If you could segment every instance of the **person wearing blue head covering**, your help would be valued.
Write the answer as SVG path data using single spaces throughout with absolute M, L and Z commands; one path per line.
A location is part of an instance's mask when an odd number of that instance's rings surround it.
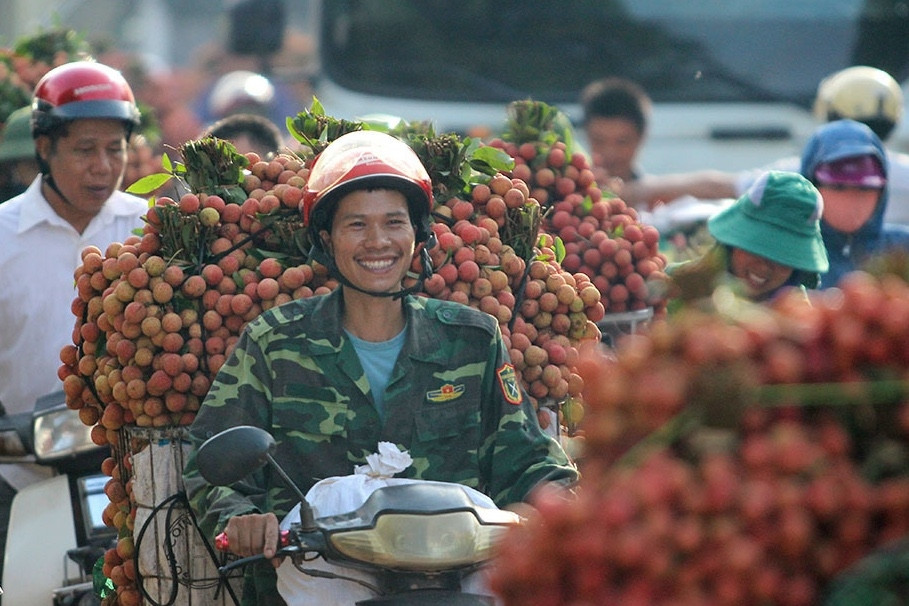
M 819 128 L 805 145 L 801 159 L 800 173 L 815 185 L 824 198 L 824 211 L 820 227 L 829 262 L 829 270 L 820 277 L 823 289 L 835 286 L 846 273 L 861 268 L 874 257 L 894 250 L 909 251 L 909 227 L 884 223 L 889 194 L 888 181 L 888 162 L 882 141 L 866 124 L 848 119 L 832 121 Z

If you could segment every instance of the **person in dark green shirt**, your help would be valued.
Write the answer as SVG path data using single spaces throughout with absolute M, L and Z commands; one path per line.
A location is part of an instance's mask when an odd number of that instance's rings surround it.
M 461 483 L 486 493 L 502 508 L 521 502 L 541 483 L 556 482 L 569 487 L 578 481 L 578 471 L 555 439 L 543 432 L 510 360 L 496 319 L 469 306 L 415 295 L 417 287 L 401 287 L 415 254 L 420 256 L 424 277 L 432 271 L 428 251 L 433 246 L 431 181 L 417 157 L 405 143 L 381 132 L 360 131 L 337 138 L 315 161 L 303 200 L 313 254 L 342 285 L 330 294 L 296 300 L 264 312 L 247 326 L 229 359 L 220 370 L 189 432 L 195 446 L 220 431 L 236 425 L 254 425 L 272 432 L 278 445 L 275 458 L 304 492 L 322 478 L 350 474 L 384 440 L 409 451 L 414 462 L 401 476 Z M 184 473 L 187 496 L 205 534 L 211 537 L 223 530 L 237 555 L 274 554 L 280 520 L 296 503 L 294 495 L 268 467 L 229 487 L 214 487 L 203 481 L 191 454 Z M 273 569 L 266 565 L 247 575 L 244 604 L 280 604 Z

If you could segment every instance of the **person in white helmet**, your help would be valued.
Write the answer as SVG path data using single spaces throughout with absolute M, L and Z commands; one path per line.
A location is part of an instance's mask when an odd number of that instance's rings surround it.
M 842 119 L 851 119 L 868 125 L 882 141 L 886 141 L 902 119 L 904 98 L 898 82 L 887 72 L 870 66 L 851 66 L 825 77 L 819 84 L 813 108 L 815 117 L 823 124 Z M 620 194 L 625 201 L 639 208 L 647 209 L 686 196 L 707 200 L 739 198 L 756 178 L 768 170 L 785 170 L 798 172 L 801 163 L 798 156 L 784 157 L 759 169 L 736 172 L 710 170 L 664 175 L 647 176 L 633 183 L 625 184 Z M 889 180 L 890 197 L 884 222 L 909 225 L 909 155 L 887 149 L 887 157 L 890 169 Z

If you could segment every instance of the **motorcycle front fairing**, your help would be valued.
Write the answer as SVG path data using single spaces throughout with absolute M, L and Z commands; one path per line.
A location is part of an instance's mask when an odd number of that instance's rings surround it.
M 468 494 L 466 487 L 456 484 L 425 481 L 386 486 L 373 492 L 361 507 L 349 513 L 320 518 L 316 521 L 327 537 L 328 552 L 325 558 L 349 565 L 398 571 L 440 572 L 475 568 L 490 558 L 496 541 L 509 527 L 519 523 L 519 517 L 512 512 L 479 505 Z
M 414 605 L 431 603 L 437 606 L 495 605 L 478 569 L 492 557 L 492 546 L 500 534 L 521 520 L 516 514 L 498 509 L 486 495 L 459 484 L 408 479 L 390 478 L 391 483 L 374 490 L 361 506 L 351 512 L 315 518 L 316 531 L 303 532 L 297 523 L 290 524 L 289 533 L 296 535 L 287 542 L 304 548 L 290 555 L 288 564 L 311 578 L 298 583 L 292 575 L 279 573 L 279 590 L 290 604 L 310 603 L 327 591 L 336 597 L 339 592 L 343 603 L 355 603 L 359 606 Z M 325 585 L 326 579 L 336 579 L 333 585 Z M 337 585 L 337 579 L 347 579 L 347 583 Z M 308 544 L 317 548 L 310 551 L 304 547 Z

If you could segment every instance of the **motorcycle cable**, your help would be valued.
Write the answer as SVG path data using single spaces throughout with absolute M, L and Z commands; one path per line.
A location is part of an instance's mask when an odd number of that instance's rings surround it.
M 304 555 L 311 550 L 296 545 L 280 548 L 273 557 L 290 557 L 294 568 L 300 572 L 312 577 L 353 582 L 360 585 L 379 596 L 385 595 L 378 586 L 373 585 L 363 580 L 328 571 L 303 567 L 297 560 L 298 556 L 303 562 L 319 559 L 318 551 L 313 552 L 317 556 L 308 558 Z M 234 560 L 218 568 L 219 574 L 225 577 L 234 570 L 241 569 L 248 565 L 269 560 L 262 553 Z
M 385 595 L 379 588 L 363 580 L 334 573 L 322 570 L 309 568 L 304 568 L 293 559 L 291 560 L 295 568 L 302 573 L 312 577 L 323 578 L 333 580 L 342 580 L 356 583 L 380 596 Z
M 151 522 L 156 519 L 156 514 L 166 509 L 165 514 L 165 529 L 173 527 L 173 514 L 178 509 L 183 509 L 188 515 L 193 526 L 201 539 L 215 567 L 219 565 L 217 553 L 202 531 L 190 507 L 185 493 L 181 491 L 168 497 L 154 507 L 137 534 L 135 541 L 136 554 L 140 553 L 139 547 Z M 138 565 L 136 567 L 136 584 L 144 599 L 153 606 L 173 606 L 178 596 L 179 587 L 176 579 L 178 579 L 177 560 L 172 541 L 164 541 L 165 556 L 174 582 L 171 588 L 170 594 L 166 602 L 157 602 L 149 595 L 144 586 L 142 574 Z M 218 588 L 213 596 L 216 600 L 222 587 L 226 589 L 235 606 L 240 606 L 240 601 L 229 582 L 227 576 L 219 575 Z

